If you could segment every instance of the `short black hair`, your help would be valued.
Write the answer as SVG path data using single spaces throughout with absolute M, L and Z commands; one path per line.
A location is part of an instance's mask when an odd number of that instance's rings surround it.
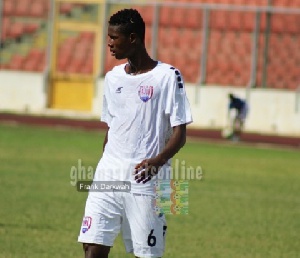
M 143 42 L 144 42 L 145 36 L 145 23 L 143 19 L 138 11 L 134 9 L 122 9 L 116 13 L 111 16 L 108 23 L 112 26 L 120 26 L 120 31 L 126 35 L 130 35 L 131 33 L 135 33 L 139 36 L 142 41 Z

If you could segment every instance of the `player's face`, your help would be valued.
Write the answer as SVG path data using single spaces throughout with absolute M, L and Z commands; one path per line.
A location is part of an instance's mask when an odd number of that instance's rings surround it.
M 128 58 L 130 53 L 130 50 L 132 46 L 130 38 L 130 36 L 127 36 L 119 31 L 119 26 L 109 26 L 108 29 L 108 46 L 110 49 L 111 55 L 118 59 L 118 60 Z

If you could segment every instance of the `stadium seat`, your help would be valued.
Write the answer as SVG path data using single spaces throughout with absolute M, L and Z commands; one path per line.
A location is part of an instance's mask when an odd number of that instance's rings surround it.
M 272 5 L 275 6 L 280 7 L 278 6 L 283 7 L 299 7 L 299 5 L 300 5 L 298 0 L 273 0 Z
M 244 13 L 242 12 L 234 11 L 229 13 L 228 22 L 228 29 L 230 30 L 239 31 L 243 29 L 243 17 Z
M 202 27 L 203 21 L 203 16 L 202 11 L 201 9 L 193 8 L 189 8 L 188 10 L 187 8 L 185 19 L 184 26 L 189 29 L 198 29 Z
M 23 67 L 24 70 L 27 71 L 37 71 L 38 69 L 39 64 L 38 66 L 38 64 L 39 60 L 37 59 L 32 58 L 28 56 L 25 60 Z
M 184 57 L 186 60 L 186 65 L 183 67 L 182 72 L 184 76 L 186 82 L 195 83 L 199 82 L 200 76 L 200 68 L 201 66 L 200 59 L 201 58 L 194 55 L 191 53 L 189 54 L 184 55 Z
M 146 25 L 152 25 L 153 21 L 154 9 L 152 6 L 135 6 L 137 7 L 133 7 L 138 10 L 143 18 Z
M 153 26 L 150 25 L 146 26 L 145 38 L 145 42 L 146 48 L 147 48 L 151 47 L 152 43 L 152 27 Z
M 85 74 L 92 74 L 93 72 L 93 64 L 94 66 L 93 60 L 94 56 L 92 52 L 89 52 L 91 53 L 87 55 L 87 59 L 84 62 L 81 68 L 80 73 Z
M 241 25 L 243 26 L 243 30 L 249 32 L 253 32 L 255 28 L 255 13 L 253 12 L 243 12 L 242 15 Z
M 159 48 L 158 51 L 157 55 L 157 59 L 165 63 L 171 64 L 173 65 L 175 61 L 175 56 L 173 52 L 173 49 L 168 48 L 162 49 L 164 48 Z
M 18 55 L 14 55 L 11 60 L 10 65 L 9 63 L 9 68 L 13 70 L 21 70 L 23 65 L 25 61 L 25 58 L 22 56 Z
M 6 16 L 10 16 L 14 14 L 14 2 L 11 0 L 4 0 L 3 5 L 3 15 Z
M 250 54 L 252 47 L 252 33 L 244 32 L 240 33 L 239 34 L 238 41 L 235 43 L 237 43 L 243 46 L 243 48 L 247 51 L 245 52 Z
M 291 15 L 286 15 L 285 18 L 286 31 L 293 34 L 300 34 L 300 14 L 296 15 L 297 14 L 289 14 Z M 300 4 L 299 2 L 299 6 L 300 8 Z
M 72 3 L 62 2 L 61 4 L 60 2 L 59 11 L 61 14 L 66 14 L 66 15 L 70 13 L 71 13 L 73 6 L 73 4 Z
M 88 42 L 92 42 L 94 39 L 95 34 L 92 32 L 84 31 L 86 32 L 81 32 L 79 35 L 80 40 L 82 39 L 88 41 Z
M 170 58 L 170 61 L 172 60 L 172 64 L 171 61 L 170 64 L 174 66 L 180 70 L 181 70 L 181 72 L 185 71 L 187 65 L 188 65 L 187 61 L 187 57 L 183 51 L 179 49 L 171 49 L 169 52 L 169 54 L 173 56 L 171 60 Z
M 215 10 L 211 12 L 210 19 L 210 25 L 211 29 L 216 30 L 225 30 L 228 28 L 229 22 L 229 18 L 230 14 L 228 11 L 220 10 Z
M 83 65 L 83 59 L 79 57 L 77 60 L 77 58 L 73 58 L 70 62 L 66 69 L 66 72 L 75 73 L 80 73 L 81 70 Z
M 271 31 L 276 33 L 280 33 L 284 31 L 285 29 L 285 25 L 283 19 L 282 20 L 283 16 L 280 14 L 272 14 L 271 19 Z
M 178 47 L 187 53 L 192 53 L 196 56 L 199 57 L 201 53 L 203 41 L 202 43 L 202 32 L 203 31 L 199 30 L 186 29 L 182 31 L 181 32 L 180 40 L 178 42 Z
M 34 23 L 27 23 L 29 24 L 25 24 L 24 27 L 24 32 L 28 34 L 32 34 L 36 32 L 38 30 L 39 26 L 38 24 Z
M 15 7 L 14 14 L 17 16 L 27 16 L 28 14 L 28 10 L 30 6 L 30 0 L 23 0 L 19 2 Z
M 185 26 L 186 24 L 186 18 L 189 14 L 186 9 L 187 8 L 179 7 L 174 7 L 171 12 L 172 14 L 172 26 L 179 27 Z
M 39 18 L 43 18 L 47 17 L 47 13 L 46 6 L 44 1 L 36 0 L 32 3 L 30 10 L 30 16 Z
M 172 26 L 172 8 L 168 6 L 163 6 L 160 8 L 159 23 L 160 27 L 163 26 Z
M 299 33 L 300 31 L 300 23 L 299 25 L 300 19 L 300 15 L 295 15 L 289 14 L 291 15 L 277 14 L 273 14 L 271 17 L 271 28 L 272 32 L 281 33 Z
M 57 56 L 57 67 L 58 71 L 63 72 L 65 72 L 68 66 L 71 59 L 72 53 L 74 52 L 75 44 L 73 40 L 67 39 L 67 40 L 60 45 L 58 49 Z M 67 44 L 65 43 L 66 41 L 68 42 L 72 42 L 71 44 Z M 72 39 L 74 39 L 73 37 Z
M 159 27 L 158 34 L 158 43 L 159 47 L 166 48 L 173 48 L 178 46 L 180 41 L 182 40 L 181 36 L 180 31 L 178 28 L 172 27 L 168 28 L 164 27 Z
M 3 17 L 2 20 L 1 36 L 1 41 L 4 42 L 9 36 L 9 31 L 11 27 L 11 25 L 10 18 L 7 17 Z
M 9 37 L 15 39 L 19 38 L 23 35 L 24 31 L 24 24 L 20 23 L 13 23 L 11 26 L 11 28 L 9 32 Z

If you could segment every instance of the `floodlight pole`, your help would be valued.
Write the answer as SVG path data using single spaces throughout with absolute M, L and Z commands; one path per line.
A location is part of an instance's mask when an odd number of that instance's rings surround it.
M 0 1 L 0 21 L 4 20 L 2 19 L 3 15 L 3 1 Z M 1 42 L 2 28 L 2 26 L 0 26 L 0 44 Z M 2 49 L 1 51 L 2 46 L 0 46 L 0 61 L 1 59 Z
M 105 69 L 104 69 L 107 52 L 106 50 L 107 46 L 106 44 L 107 32 L 107 22 L 109 14 L 110 3 L 107 2 L 109 1 L 105 1 L 103 4 L 104 12 L 104 16 L 102 20 L 102 21 L 104 24 L 101 36 L 102 41 L 101 43 L 100 50 L 102 54 L 100 58 L 100 60 L 99 64 L 100 64 L 98 73 L 96 75 L 95 81 L 96 80 L 102 76 L 104 75 L 104 73 Z M 101 21 L 99 18 L 99 27 L 101 22 Z M 98 8 L 100 7 L 98 4 Z
M 157 54 L 158 38 L 158 34 L 159 20 L 159 16 L 161 8 L 162 7 L 158 4 L 156 2 L 154 6 L 153 21 L 151 34 L 152 40 L 151 53 L 152 57 L 156 60 L 157 58 Z
M 295 112 L 298 113 L 300 112 L 300 84 L 296 90 L 296 91 L 295 98 L 296 96 L 295 105 Z
M 268 52 L 269 40 L 271 28 L 271 17 L 272 13 L 269 11 L 267 11 L 266 14 L 266 26 L 265 37 L 264 52 L 263 61 L 263 65 L 262 70 L 263 68 L 262 75 L 262 87 L 267 87 L 267 75 L 268 57 Z M 268 0 L 268 7 L 271 7 L 272 5 L 272 0 Z
M 45 91 L 47 95 L 47 100 L 46 105 L 47 109 L 50 105 L 49 101 L 50 99 L 50 92 L 49 87 L 50 79 L 52 75 L 50 74 L 53 60 L 52 55 L 53 43 L 53 39 L 54 23 L 56 16 L 55 18 L 56 13 L 55 12 L 56 8 L 56 4 L 55 0 L 51 0 L 50 3 L 50 10 L 48 11 L 47 24 L 48 22 L 47 31 L 47 38 L 46 59 L 46 66 L 43 72 L 43 82 Z
M 208 8 L 204 8 L 203 11 L 204 12 L 203 19 L 203 23 L 202 30 L 203 28 L 202 35 L 203 33 L 202 44 L 202 51 L 200 59 L 200 76 L 199 85 L 196 86 L 195 102 L 196 104 L 198 103 L 199 95 L 199 91 L 201 86 L 205 84 L 206 78 L 207 58 L 208 47 L 209 33 L 209 21 L 210 9 Z

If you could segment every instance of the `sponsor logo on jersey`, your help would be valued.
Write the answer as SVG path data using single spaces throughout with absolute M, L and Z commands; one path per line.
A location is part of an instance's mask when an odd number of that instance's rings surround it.
M 86 233 L 90 228 L 92 223 L 92 218 L 87 216 L 83 218 L 82 227 L 82 233 Z
M 152 97 L 153 93 L 153 86 L 140 86 L 139 92 L 138 93 L 140 98 L 143 102 L 147 102 Z
M 123 87 L 119 87 L 116 89 L 116 93 L 121 93 L 121 91 Z

